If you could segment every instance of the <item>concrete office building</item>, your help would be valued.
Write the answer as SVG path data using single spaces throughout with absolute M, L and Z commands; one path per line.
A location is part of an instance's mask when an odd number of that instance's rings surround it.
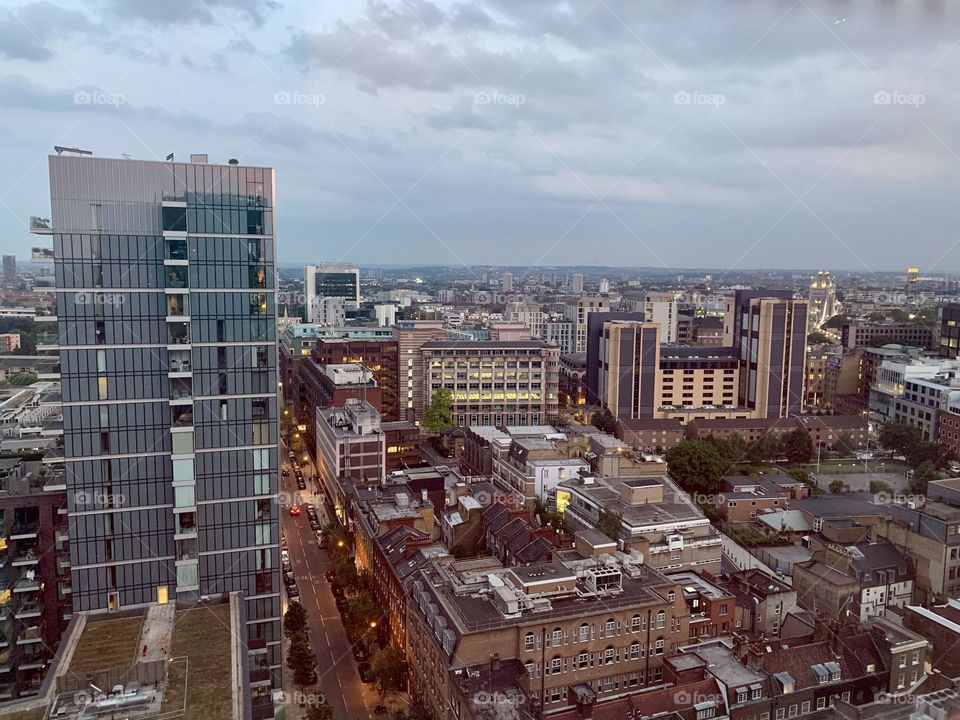
M 424 343 L 420 348 L 422 369 L 420 418 L 428 410 L 433 392 L 444 387 L 452 393 L 454 422 L 460 427 L 478 425 L 539 425 L 558 413 L 559 373 L 559 349 L 538 340 L 516 341 L 458 341 L 435 340 Z
M 176 600 L 181 604 L 242 592 L 248 642 L 265 656 L 273 687 L 280 687 L 281 661 L 278 488 L 277 355 L 274 225 L 275 174 L 271 168 L 208 164 L 205 154 L 192 156 L 189 163 L 112 159 L 66 154 L 49 158 L 56 299 L 58 317 L 73 606 L 76 611 L 116 611 Z
M 560 348 L 561 354 L 575 353 L 577 325 L 572 321 L 568 319 L 556 319 L 554 320 L 548 320 L 543 323 L 542 339 L 549 344 L 554 345 Z
M 571 282 L 571 289 L 573 293 L 578 295 L 583 293 L 584 285 L 584 278 L 583 274 L 576 273 L 572 275 Z
M 510 272 L 504 272 L 501 276 L 500 280 L 501 292 L 508 293 L 513 291 L 514 281 L 514 275 Z
M 3 255 L 2 259 L 3 265 L 3 278 L 4 284 L 9 285 L 15 282 L 17 275 L 17 265 L 16 256 L 12 255 Z
M 354 308 L 359 307 L 360 297 L 359 269 L 343 264 L 324 264 L 322 265 L 310 265 L 305 268 L 305 294 L 306 320 L 311 323 L 317 322 L 322 310 L 322 301 L 326 298 L 340 299 L 343 303 L 343 307 L 350 306 Z M 329 323 L 342 325 L 342 323 Z
M 859 321 L 844 325 L 841 329 L 841 340 L 844 347 L 848 349 L 873 345 L 900 343 L 932 349 L 936 346 L 937 340 L 936 328 L 912 322 L 890 322 L 886 321 L 876 322 Z
M 938 343 L 940 354 L 947 357 L 954 358 L 960 356 L 960 303 L 947 303 L 939 309 L 939 339 Z
M 398 351 L 397 374 L 397 399 L 400 418 L 412 422 L 420 422 L 432 399 L 428 385 L 426 390 L 423 382 L 424 372 L 424 358 L 420 348 L 426 341 L 446 339 L 450 333 L 441 321 L 402 321 L 397 326 L 396 332 Z

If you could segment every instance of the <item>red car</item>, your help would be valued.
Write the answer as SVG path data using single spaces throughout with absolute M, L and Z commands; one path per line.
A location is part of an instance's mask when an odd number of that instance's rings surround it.
M 299 506 L 295 505 L 292 505 L 289 511 L 291 516 L 298 516 L 301 514 L 301 510 Z

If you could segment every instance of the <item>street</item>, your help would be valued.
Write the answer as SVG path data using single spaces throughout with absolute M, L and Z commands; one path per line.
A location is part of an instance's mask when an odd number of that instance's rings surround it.
M 319 685 L 306 688 L 306 693 L 321 691 L 333 707 L 335 720 L 351 720 L 374 717 L 372 712 L 378 700 L 375 686 L 362 683 L 330 586 L 323 575 L 328 568 L 326 552 L 318 547 L 315 534 L 305 511 L 296 517 L 290 516 L 288 506 L 284 505 L 281 509 L 281 526 L 288 544 L 290 558 L 300 592 L 299 600 L 308 613 L 311 643 L 317 658 Z M 282 498 L 299 498 L 302 503 L 313 503 L 317 508 L 321 523 L 325 526 L 330 522 L 323 504 L 310 477 L 315 471 L 311 465 L 303 468 L 308 488 L 304 491 L 298 491 L 294 473 L 281 478 Z M 292 683 L 292 671 L 284 667 L 285 689 L 291 695 L 297 690 Z M 283 447 L 282 463 L 288 466 L 289 460 Z M 298 717 L 292 705 L 288 710 L 288 717 Z M 284 612 L 288 603 L 284 592 Z

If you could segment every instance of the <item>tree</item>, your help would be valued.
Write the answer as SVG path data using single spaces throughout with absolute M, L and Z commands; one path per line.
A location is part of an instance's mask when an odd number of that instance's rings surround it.
M 792 464 L 804 464 L 809 463 L 813 452 L 813 443 L 809 434 L 800 427 L 784 434 L 781 438 L 781 447 L 783 453 Z
M 830 337 L 821 331 L 814 331 L 808 334 L 807 339 L 808 344 L 815 345 L 826 344 L 831 342 Z
M 28 372 L 12 373 L 4 380 L 0 382 L 0 387 L 25 387 L 37 381 L 38 377 L 36 374 Z
M 904 423 L 888 422 L 881 426 L 879 434 L 879 441 L 882 447 L 904 455 L 913 447 L 923 441 L 922 434 L 918 428 Z
M 374 654 L 370 664 L 370 672 L 377 686 L 381 700 L 392 694 L 400 692 L 406 687 L 407 666 L 403 654 L 391 645 Z
M 306 720 L 333 720 L 334 714 L 331 704 L 324 698 L 317 703 L 309 706 L 306 713 Z
M 609 511 L 600 507 L 598 517 L 598 524 L 597 529 L 611 539 L 615 541 L 619 539 L 622 528 L 622 514 L 615 511 Z
M 844 484 L 842 480 L 837 479 L 831 482 L 828 487 L 831 494 L 841 494 L 844 489 Z
M 752 464 L 760 464 L 769 462 L 778 458 L 781 454 L 781 445 L 780 438 L 776 433 L 770 432 L 764 432 L 758 439 L 747 448 L 746 455 L 747 461 Z
M 665 453 L 670 475 L 688 492 L 715 493 L 719 486 L 721 478 L 728 467 L 714 444 L 706 440 L 695 439 L 680 442 Z
M 856 452 L 857 446 L 856 441 L 850 433 L 842 433 L 834 444 L 834 449 L 843 456 L 848 457 L 852 456 Z
M 452 413 L 453 397 L 451 392 L 444 388 L 440 388 L 433 393 L 430 407 L 424 417 L 423 422 L 423 426 L 431 433 L 435 435 L 441 433 L 444 429 L 455 426 Z
M 604 408 L 594 412 L 591 416 L 590 424 L 604 432 L 613 433 L 616 426 L 616 419 L 608 408 Z
M 344 623 L 352 636 L 359 636 L 374 628 L 384 614 L 382 608 L 370 592 L 363 590 L 347 600 L 344 611 Z
M 915 470 L 929 463 L 933 469 L 938 469 L 943 468 L 947 466 L 948 460 L 947 456 L 943 454 L 938 444 L 930 442 L 926 440 L 922 440 L 909 447 L 904 453 L 908 463 Z
M 822 327 L 830 329 L 837 329 L 841 328 L 845 325 L 850 323 L 850 319 L 847 315 L 839 314 L 828 319 L 822 326 Z
M 564 415 L 556 415 L 548 417 L 548 423 L 558 429 L 570 428 L 571 422 L 570 418 Z
M 914 474 L 906 489 L 908 494 L 926 496 L 929 481 L 938 479 L 938 473 L 935 464 L 928 460 L 923 462 L 914 470 Z
M 305 629 L 292 636 L 287 659 L 287 667 L 294 672 L 293 679 L 302 693 L 305 686 L 311 684 L 314 680 L 316 669 L 317 658 L 311 647 Z
M 298 602 L 291 602 L 284 616 L 283 625 L 283 629 L 286 636 L 291 638 L 298 633 L 306 629 L 308 617 L 305 608 Z

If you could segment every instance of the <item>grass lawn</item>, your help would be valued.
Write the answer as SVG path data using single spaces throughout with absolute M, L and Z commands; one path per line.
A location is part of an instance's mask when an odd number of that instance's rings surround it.
M 33 709 L 35 710 L 20 711 L 4 714 L 0 713 L 0 720 L 43 720 L 46 713 L 46 708 Z
M 69 667 L 70 671 L 76 673 L 91 672 L 115 667 L 128 668 L 135 660 L 143 620 L 143 616 L 99 621 L 87 621 Z
M 228 603 L 177 612 L 175 620 L 170 671 L 168 689 L 162 712 L 181 710 L 185 694 L 187 707 L 182 717 L 186 720 L 230 720 L 232 701 L 230 612 Z M 176 658 L 187 657 L 187 663 L 176 662 Z

